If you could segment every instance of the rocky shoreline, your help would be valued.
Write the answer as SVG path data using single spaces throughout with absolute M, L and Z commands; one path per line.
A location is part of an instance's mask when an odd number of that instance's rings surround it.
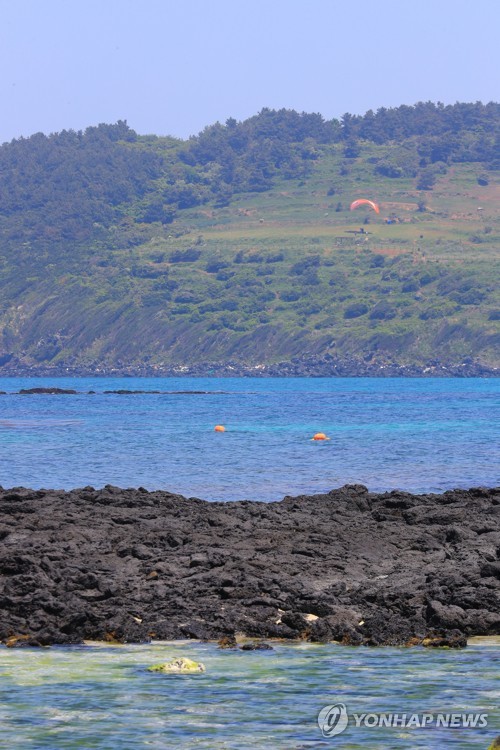
M 255 364 L 238 361 L 204 362 L 193 364 L 160 364 L 138 363 L 132 364 L 95 362 L 85 365 L 70 363 L 49 364 L 25 362 L 21 359 L 10 355 L 0 356 L 0 376 L 7 377 L 279 377 L 500 377 L 500 369 L 468 358 L 461 362 L 448 362 L 432 359 L 425 363 L 403 363 L 384 358 L 336 357 L 330 354 L 296 357 L 284 362 Z
M 0 489 L 0 640 L 9 646 L 76 644 L 88 639 L 143 643 L 151 639 L 229 639 L 238 634 L 254 638 L 281 638 L 360 645 L 433 645 L 464 646 L 469 635 L 500 635 L 500 488 L 445 491 L 442 495 L 411 495 L 400 490 L 376 495 L 361 485 L 348 485 L 325 494 L 285 498 L 275 503 L 250 502 L 213 503 L 163 492 L 107 486 L 99 490 L 87 487 L 67 492 L 58 490 Z

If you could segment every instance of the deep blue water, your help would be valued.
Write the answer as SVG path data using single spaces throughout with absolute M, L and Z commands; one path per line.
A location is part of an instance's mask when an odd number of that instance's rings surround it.
M 324 491 L 349 483 L 364 483 L 374 492 L 398 488 L 414 492 L 441 491 L 457 487 L 496 486 L 500 480 L 499 429 L 500 380 L 494 379 L 377 379 L 364 378 L 320 379 L 177 378 L 149 379 L 129 378 L 1 378 L 0 389 L 9 393 L 0 397 L 0 483 L 5 487 L 18 486 L 70 488 L 87 485 L 99 487 L 107 483 L 128 487 L 160 488 L 212 500 L 256 499 L 269 501 L 282 499 L 283 495 Z M 15 395 L 22 388 L 53 385 L 78 390 L 81 396 Z M 103 390 L 211 391 L 207 394 L 109 395 Z M 310 440 L 317 431 L 325 432 L 331 439 L 321 444 Z M 226 432 L 218 435 L 213 429 L 216 423 L 225 425 Z

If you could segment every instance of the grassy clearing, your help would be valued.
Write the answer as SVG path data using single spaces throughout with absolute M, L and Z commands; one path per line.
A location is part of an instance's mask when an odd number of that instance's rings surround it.
M 362 226 L 368 233 L 370 247 L 399 243 L 420 246 L 437 257 L 444 251 L 449 258 L 449 245 L 458 244 L 457 259 L 466 247 L 469 260 L 482 260 L 489 254 L 496 255 L 500 238 L 499 214 L 500 196 L 500 179 L 492 173 L 489 186 L 480 187 L 477 182 L 478 168 L 471 165 L 454 165 L 446 175 L 440 177 L 432 191 L 417 191 L 414 187 L 415 180 L 381 178 L 367 172 L 366 155 L 350 164 L 332 147 L 305 183 L 283 182 L 270 192 L 241 196 L 227 208 L 184 212 L 183 222 L 191 235 L 200 231 L 206 241 L 244 242 L 249 240 L 270 246 L 284 240 L 317 238 L 322 241 L 341 238 L 348 245 L 349 234 Z M 355 213 L 348 210 L 350 202 L 358 197 L 366 197 L 378 201 L 381 208 L 379 217 L 369 209 L 358 209 Z M 388 225 L 384 219 L 394 217 L 398 223 Z M 425 201 L 426 211 L 418 210 L 419 201 Z M 368 151 L 372 156 L 377 147 L 371 146 Z M 342 168 L 350 170 L 347 175 L 341 175 Z M 335 194 L 327 195 L 333 189 Z

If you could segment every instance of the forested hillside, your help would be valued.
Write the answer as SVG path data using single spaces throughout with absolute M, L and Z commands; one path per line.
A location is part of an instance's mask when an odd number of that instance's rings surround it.
M 0 146 L 0 365 L 6 373 L 20 367 L 88 368 L 135 368 L 232 362 L 257 367 L 293 358 L 324 357 L 381 366 L 391 362 L 427 368 L 477 362 L 489 368 L 500 366 L 499 244 L 500 240 L 500 104 L 418 104 L 326 121 L 320 115 L 265 109 L 247 121 L 212 125 L 190 140 L 138 135 L 125 122 L 16 140 Z M 350 212 L 351 201 L 367 197 L 381 206 L 379 215 L 365 206 Z

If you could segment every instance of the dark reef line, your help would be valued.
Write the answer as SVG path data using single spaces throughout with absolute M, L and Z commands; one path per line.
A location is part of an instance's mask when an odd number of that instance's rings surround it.
M 325 494 L 284 498 L 281 502 L 209 502 L 158 491 L 107 486 L 101 489 L 87 487 L 66 492 L 61 490 L 0 489 L 0 640 L 9 646 L 76 644 L 88 639 L 144 642 L 153 639 L 216 639 L 241 634 L 255 638 L 281 638 L 360 645 L 433 645 L 464 646 L 469 635 L 500 635 L 500 489 L 476 488 L 415 496 L 398 490 L 376 494 L 361 485 L 348 485 Z
M 101 392 L 104 395 L 141 395 L 145 394 L 162 395 L 223 395 L 228 392 L 222 391 L 209 391 L 193 390 L 171 391 L 115 389 L 117 390 L 105 390 Z M 95 395 L 97 392 L 93 390 L 85 392 L 53 386 L 47 387 L 35 387 L 14 392 L 0 391 L 0 395 Z

